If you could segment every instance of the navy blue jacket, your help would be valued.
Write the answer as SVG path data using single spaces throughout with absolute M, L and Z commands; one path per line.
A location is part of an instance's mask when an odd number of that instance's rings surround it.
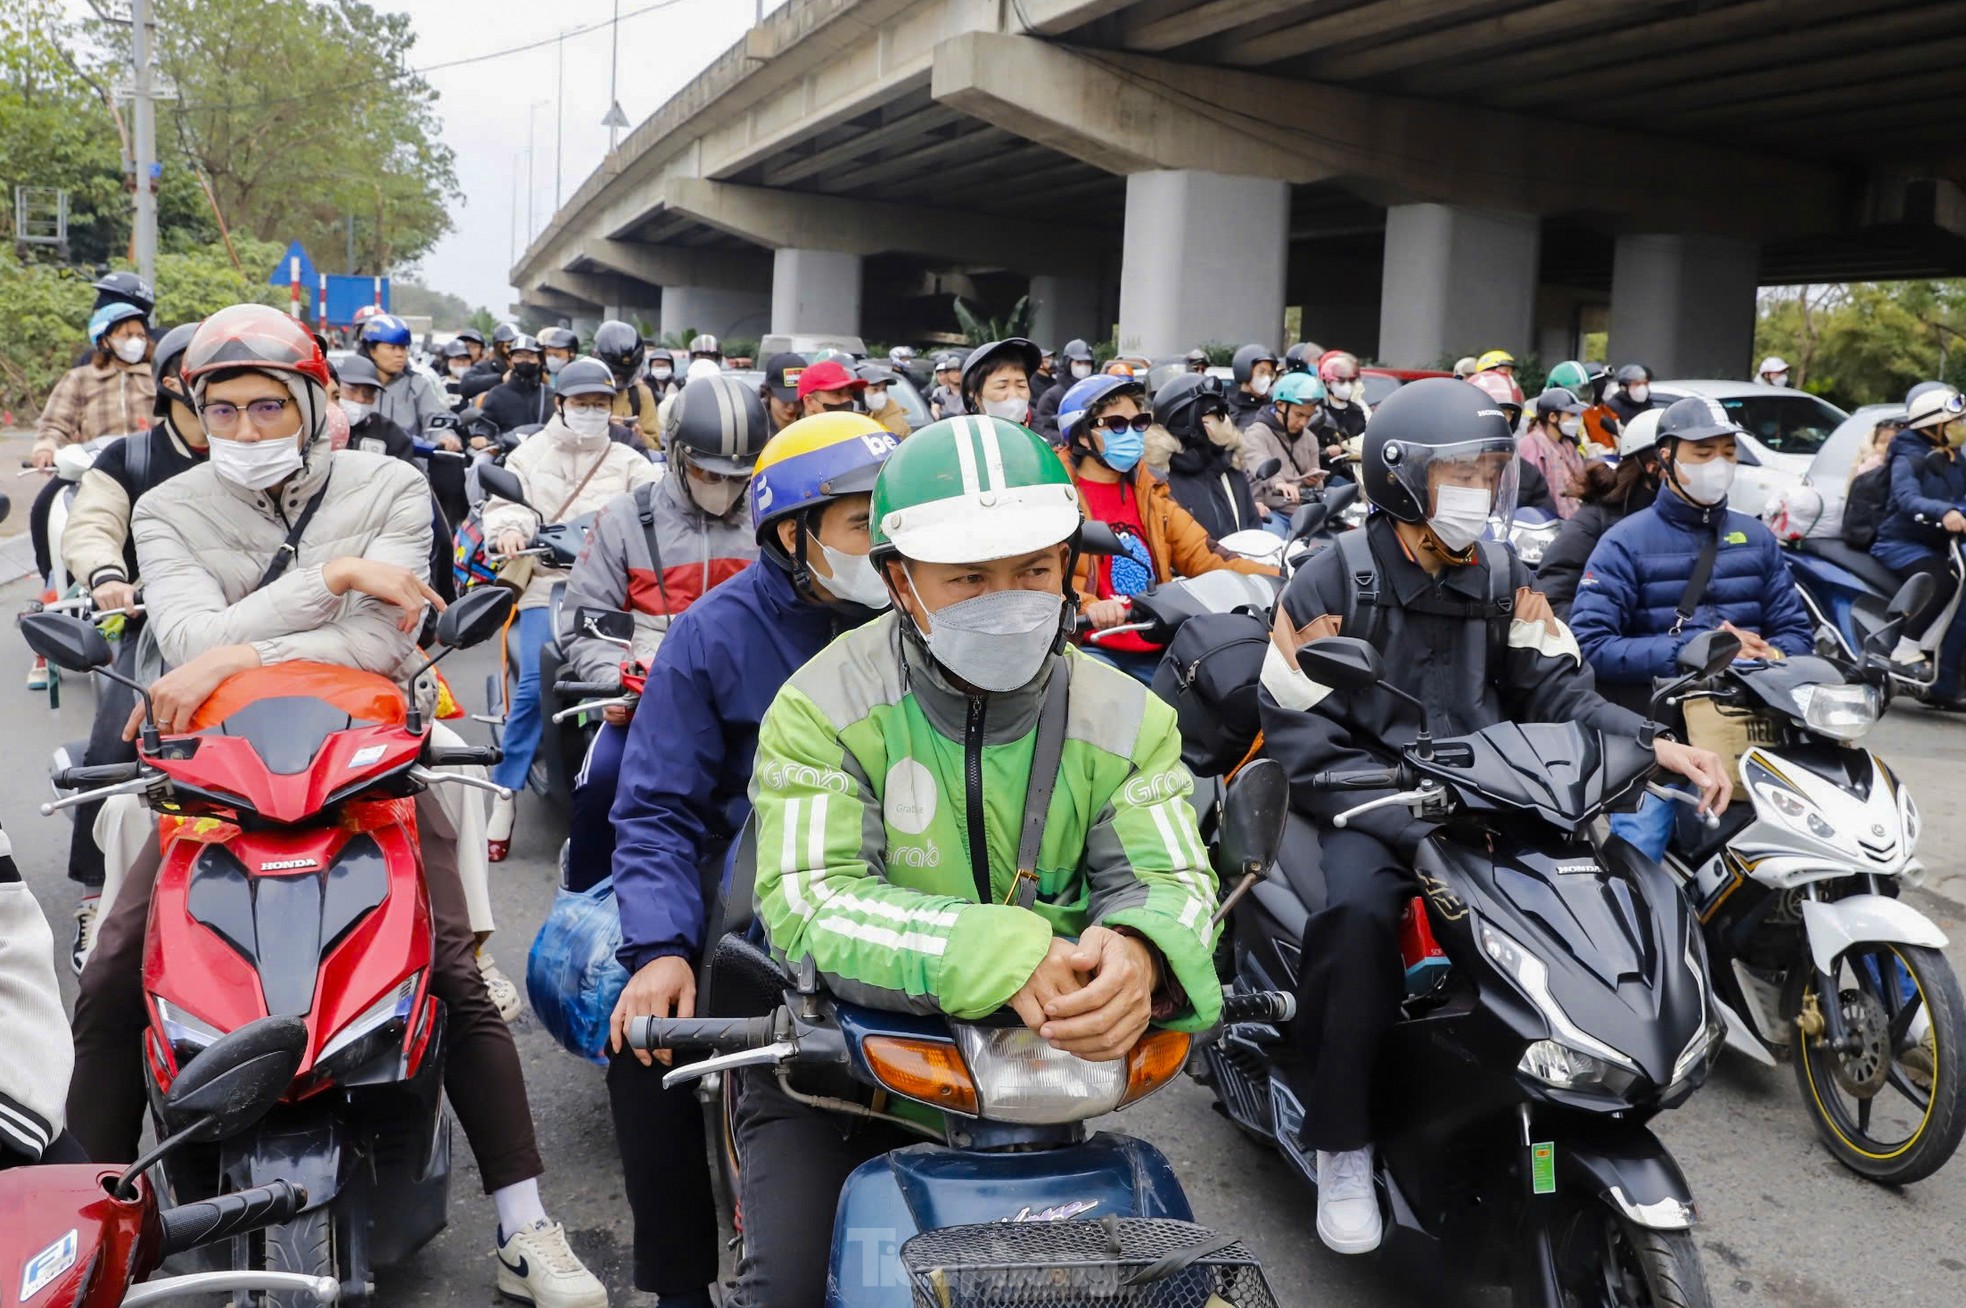
M 1698 507 L 1669 489 L 1662 489 L 1652 507 L 1631 514 L 1608 529 L 1591 553 L 1571 608 L 1570 627 L 1601 684 L 1648 685 L 1653 678 L 1677 675 L 1675 656 L 1691 638 L 1726 621 L 1759 634 L 1788 656 L 1812 653 L 1812 628 L 1772 533 L 1758 520 L 1724 506 Z M 1710 581 L 1693 616 L 1678 634 L 1672 633 L 1679 604 L 1709 531 L 1719 530 L 1720 544 Z
M 749 815 L 748 789 L 761 717 L 785 681 L 841 630 L 835 609 L 801 600 L 783 568 L 759 560 L 708 592 L 674 620 L 661 645 L 628 733 L 611 819 L 616 836 L 613 876 L 623 938 L 616 956 L 631 973 L 660 956 L 694 956 L 702 947 L 706 913 L 698 867 L 713 843 L 735 837 Z
M 1940 472 L 1927 468 L 1927 459 L 1938 447 L 1915 431 L 1900 431 L 1888 448 L 1890 487 L 1889 513 L 1880 524 L 1871 552 L 1888 565 L 1902 570 L 1922 556 L 1944 551 L 1951 536 L 1939 523 L 1948 510 L 1966 509 L 1966 463 L 1954 456 Z M 1930 519 L 1929 524 L 1915 521 L 1919 514 Z

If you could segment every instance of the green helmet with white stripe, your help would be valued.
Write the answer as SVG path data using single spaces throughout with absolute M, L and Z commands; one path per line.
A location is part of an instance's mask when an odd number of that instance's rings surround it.
M 873 491 L 871 534 L 875 558 L 896 556 L 923 563 L 976 563 L 1017 557 L 1072 540 L 1081 525 L 1079 493 L 1057 454 L 1034 432 L 1009 420 L 967 414 L 938 421 L 909 436 L 883 466 Z

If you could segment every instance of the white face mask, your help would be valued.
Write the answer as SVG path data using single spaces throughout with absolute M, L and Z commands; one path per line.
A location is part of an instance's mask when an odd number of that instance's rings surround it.
M 597 444 L 606 438 L 610 416 L 607 410 L 569 407 L 564 409 L 561 415 L 562 424 L 576 439 L 576 443 L 582 446 Z
M 115 355 L 124 362 L 133 364 L 142 360 L 148 344 L 147 338 L 140 336 L 126 336 L 116 340 L 113 345 Z
M 374 408 L 372 404 L 362 403 L 347 399 L 338 402 L 343 413 L 351 426 L 358 424 L 371 414 Z
M 1442 485 L 1436 492 L 1436 511 L 1428 520 L 1428 525 L 1440 542 L 1451 553 L 1460 554 L 1473 545 L 1487 528 L 1492 499 L 1491 491 L 1477 487 Z
M 658 382 L 665 382 L 671 379 L 673 375 L 673 369 L 665 364 L 649 368 L 649 377 Z
M 451 377 L 461 379 L 469 372 L 471 365 L 467 362 L 456 362 L 449 365 L 448 372 Z
M 1574 439 L 1580 434 L 1582 426 L 1581 419 L 1576 417 L 1563 417 L 1559 423 L 1559 429 L 1566 438 Z
M 954 603 L 929 613 L 930 629 L 925 638 L 930 654 L 953 675 L 980 690 L 999 693 L 1017 690 L 1033 681 L 1057 638 L 1063 597 L 1058 591 L 1009 590 L 994 591 Z
M 1645 403 L 1649 398 L 1649 385 L 1642 383 L 1636 383 L 1626 387 L 1626 394 L 1633 403 Z
M 1090 376 L 1092 371 L 1091 362 L 1077 361 L 1070 364 L 1070 370 L 1073 377 L 1079 379 L 1083 379 Z
M 1704 463 L 1690 464 L 1674 461 L 1674 472 L 1680 487 L 1690 501 L 1704 507 L 1716 506 L 1725 499 L 1735 479 L 1738 464 L 1734 461 L 1722 458 L 1717 458 Z
M 878 611 L 884 610 L 892 604 L 889 592 L 867 555 L 849 553 L 831 548 L 817 537 L 808 533 L 813 544 L 817 545 L 831 575 L 817 580 L 836 598 Z
M 1027 421 L 1029 410 L 1029 397 L 1013 397 L 1008 399 L 983 401 L 983 409 L 988 415 L 1022 425 Z
M 567 359 L 555 356 L 550 356 L 545 359 L 545 370 L 550 375 L 557 375 L 567 363 Z
M 750 482 L 719 477 L 707 484 L 684 471 L 687 493 L 700 509 L 713 518 L 724 518 L 745 495 Z
M 1258 375 L 1251 378 L 1249 385 L 1251 393 L 1258 397 L 1266 397 L 1271 389 L 1273 379 L 1266 375 Z
M 1351 399 L 1354 389 L 1354 383 L 1349 381 L 1333 381 L 1327 388 L 1330 399 L 1337 404 L 1342 405 L 1346 403 Z
M 211 436 L 209 442 L 210 460 L 216 475 L 234 484 L 250 490 L 264 490 L 277 484 L 301 469 L 303 461 L 296 437 L 267 438 L 256 442 L 246 442 Z
M 1787 387 L 1790 375 L 1786 372 L 1766 374 L 1766 380 L 1769 385 L 1776 387 Z
M 871 413 L 884 407 L 886 403 L 886 393 L 885 389 L 866 388 L 862 393 L 862 398 L 866 411 Z

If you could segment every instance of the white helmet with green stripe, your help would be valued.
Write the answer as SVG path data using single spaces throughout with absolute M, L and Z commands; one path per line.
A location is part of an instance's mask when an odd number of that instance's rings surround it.
M 909 436 L 883 466 L 873 492 L 871 534 L 875 556 L 894 555 L 922 563 L 977 563 L 1020 556 L 1072 540 L 1082 523 L 1078 491 L 1058 455 L 1036 433 L 1011 421 L 967 414 L 938 421 Z

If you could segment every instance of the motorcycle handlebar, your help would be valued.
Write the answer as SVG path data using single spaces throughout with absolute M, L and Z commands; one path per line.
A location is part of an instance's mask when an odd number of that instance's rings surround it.
M 162 1235 L 162 1254 L 166 1257 L 247 1231 L 290 1221 L 307 1205 L 307 1191 L 281 1179 L 273 1183 L 167 1209 L 158 1214 Z
M 770 1016 L 748 1018 L 707 1018 L 667 1019 L 637 1016 L 627 1024 L 627 1042 L 631 1047 L 645 1051 L 706 1049 L 725 1052 L 761 1047 L 772 1041 L 774 1019 Z
M 620 682 L 604 683 L 567 681 L 555 681 L 554 686 L 555 693 L 562 697 L 572 699 L 609 698 L 621 695 L 624 689 Z
M 481 766 L 492 766 L 500 762 L 504 756 L 500 746 L 462 747 L 433 747 L 428 751 L 427 765 L 433 767 Z
M 1297 1007 L 1295 996 L 1281 990 L 1225 995 L 1222 1007 L 1222 1021 L 1225 1025 L 1248 1022 L 1260 1022 L 1274 1024 L 1287 1023 L 1294 1019 Z
M 1400 784 L 1399 772 L 1395 769 L 1377 769 L 1351 772 L 1321 772 L 1314 775 L 1311 780 L 1312 788 L 1322 790 L 1365 790 L 1390 788 Z
M 58 770 L 51 779 L 54 786 L 64 790 L 76 790 L 95 786 L 120 784 L 134 779 L 141 773 L 142 763 L 133 762 L 96 765 L 80 765 Z

